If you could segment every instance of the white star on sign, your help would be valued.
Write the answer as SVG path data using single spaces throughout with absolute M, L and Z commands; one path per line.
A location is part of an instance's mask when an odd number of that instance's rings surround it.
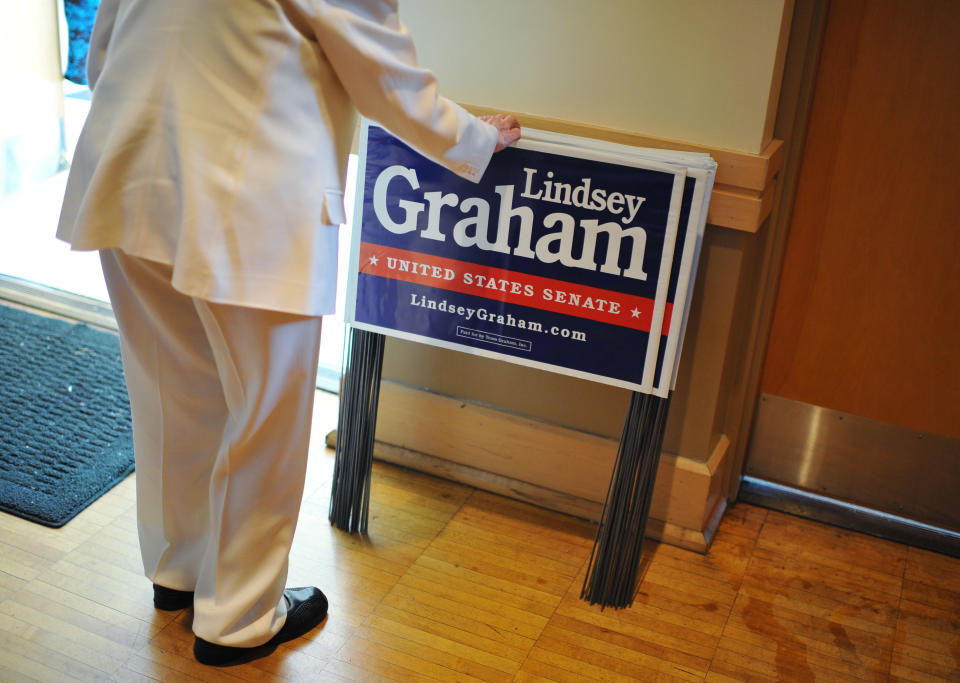
M 370 256 L 369 259 L 369 263 L 374 266 L 378 265 L 378 258 L 375 256 Z
M 633 308 L 635 309 L 632 309 L 631 314 L 633 318 L 639 318 L 640 312 L 637 308 Z

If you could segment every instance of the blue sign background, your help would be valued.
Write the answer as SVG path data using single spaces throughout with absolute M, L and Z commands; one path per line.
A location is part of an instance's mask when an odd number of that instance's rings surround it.
M 432 254 L 552 278 L 575 281 L 581 284 L 653 298 L 656 292 L 664 236 L 672 195 L 674 176 L 670 173 L 511 147 L 495 154 L 483 178 L 476 184 L 466 180 L 426 158 L 381 128 L 370 126 L 364 179 L 362 241 Z M 577 186 L 585 178 L 592 178 L 592 187 L 646 198 L 631 225 L 643 225 L 648 235 L 644 270 L 648 275 L 646 283 L 600 272 L 566 268 L 558 264 L 547 264 L 533 259 L 519 258 L 497 252 L 461 248 L 449 237 L 443 242 L 416 238 L 416 233 L 396 235 L 382 228 L 375 218 L 372 203 L 373 187 L 377 177 L 384 169 L 395 165 L 416 169 L 420 190 L 412 190 L 403 179 L 391 182 L 391 205 L 403 200 L 423 201 L 425 191 L 440 191 L 457 194 L 460 199 L 477 196 L 491 204 L 491 221 L 501 200 L 494 187 L 505 184 L 514 186 L 513 206 L 527 206 L 533 210 L 533 244 L 541 236 L 555 232 L 542 225 L 543 217 L 555 211 L 567 212 L 578 222 L 582 219 L 621 222 L 622 215 L 520 197 L 527 181 L 523 168 L 538 169 L 534 182 L 546 180 L 547 171 L 555 173 L 549 180 Z M 453 206 L 442 209 L 448 226 L 465 215 Z M 573 253 L 580 253 L 583 241 L 582 231 L 577 231 Z M 425 229 L 427 217 L 425 211 L 418 216 L 417 230 Z M 629 250 L 623 248 L 619 265 L 625 268 Z M 605 245 L 605 237 L 598 239 L 597 252 Z M 394 220 L 402 219 L 400 210 L 393 210 Z
M 379 127 L 369 126 L 365 158 L 361 160 L 362 200 L 355 229 L 363 243 L 445 258 L 651 299 L 655 298 L 677 172 L 563 155 L 532 149 L 509 148 L 495 155 L 480 184 L 471 183 L 427 159 Z M 434 286 L 363 273 L 360 263 L 352 263 L 354 302 L 347 320 L 378 331 L 563 372 L 636 389 L 640 388 L 649 338 L 647 331 L 538 308 L 539 297 L 532 297 L 529 306 L 445 289 L 440 281 Z M 611 274 L 458 245 L 451 237 L 453 223 L 475 213 L 464 213 L 456 206 L 445 206 L 440 213 L 443 242 L 419 236 L 427 226 L 427 209 L 419 213 L 416 230 L 398 235 L 381 226 L 373 207 L 373 188 L 382 171 L 396 165 L 415 170 L 420 187 L 414 190 L 406 179 L 397 177 L 390 183 L 387 205 L 392 220 L 402 222 L 406 215 L 397 202 L 404 200 L 425 204 L 424 192 L 455 193 L 460 200 L 477 196 L 490 204 L 490 235 L 495 232 L 501 198 L 494 188 L 505 185 L 513 186 L 512 207 L 528 206 L 534 215 L 531 245 L 542 236 L 558 232 L 543 225 L 545 216 L 560 211 L 580 220 L 614 221 L 623 228 L 640 225 L 646 233 L 645 281 Z M 543 190 L 543 181 L 562 182 L 576 188 L 588 177 L 592 188 L 646 198 L 628 225 L 619 220 L 625 216 L 521 196 L 529 178 L 523 169 L 536 169 L 530 191 Z M 675 271 L 680 259 L 693 192 L 692 179 L 687 179 L 680 208 L 677 248 L 664 274 L 671 277 L 667 295 L 671 300 L 677 291 Z M 619 266 L 628 267 L 631 240 L 624 239 Z M 580 255 L 584 230 L 577 229 L 572 253 Z M 596 254 L 604 254 L 607 240 L 603 235 L 597 240 Z M 657 354 L 655 378 L 662 374 L 662 354 Z M 516 227 L 511 230 L 510 247 L 517 245 Z

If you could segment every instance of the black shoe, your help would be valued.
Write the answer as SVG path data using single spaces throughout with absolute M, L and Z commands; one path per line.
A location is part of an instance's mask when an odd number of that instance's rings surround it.
M 307 633 L 321 623 L 327 615 L 328 601 L 321 591 L 315 587 L 287 588 L 283 593 L 288 603 L 286 620 L 280 631 L 264 644 L 253 647 L 234 647 L 215 644 L 196 637 L 194 647 L 194 656 L 200 663 L 213 666 L 230 666 L 248 662 L 271 654 L 279 644 L 295 639 Z
M 193 591 L 183 591 L 167 588 L 154 583 L 154 604 L 156 609 L 167 611 L 174 611 L 192 607 L 193 603 L 194 595 Z

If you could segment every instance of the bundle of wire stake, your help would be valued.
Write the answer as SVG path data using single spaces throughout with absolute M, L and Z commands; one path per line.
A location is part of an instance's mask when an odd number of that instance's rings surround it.
M 372 461 L 385 336 L 377 333 L 350 328 L 347 335 L 342 373 L 334 470 L 329 510 L 329 521 L 339 529 L 352 533 L 367 533 L 368 523 Z
M 663 440 L 670 399 L 634 392 L 631 397 L 614 467 L 581 595 L 592 604 L 622 608 L 632 605 L 635 595 L 643 542 Z

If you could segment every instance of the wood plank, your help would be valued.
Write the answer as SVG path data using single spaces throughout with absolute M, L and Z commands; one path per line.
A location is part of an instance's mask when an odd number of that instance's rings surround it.
M 956 666 L 945 668 L 932 667 L 928 662 L 898 658 L 891 664 L 890 675 L 890 681 L 915 681 L 919 683 L 953 683 L 957 678 L 957 670 Z
M 904 578 L 911 581 L 944 588 L 948 590 L 960 593 L 960 558 L 952 557 L 913 547 L 907 549 L 907 558 Z
M 367 627 L 361 627 L 358 631 L 338 653 L 338 658 L 343 659 L 349 663 L 355 663 L 355 656 L 360 655 L 364 664 L 369 664 L 371 659 L 382 661 L 390 665 L 413 671 L 432 679 L 443 681 L 476 681 L 500 679 L 500 675 L 483 667 L 471 666 L 455 657 L 430 648 L 424 647 L 388 633 Z M 478 673 L 486 677 L 477 678 Z M 465 671 L 460 670 L 461 665 Z
M 458 508 L 473 495 L 474 489 L 456 482 L 413 471 L 406 470 L 388 466 L 380 467 L 375 463 L 373 469 L 375 485 L 392 486 L 398 492 L 416 490 L 420 495 L 442 501 L 450 508 Z
M 166 626 L 164 621 L 146 621 L 133 617 L 61 588 L 38 580 L 27 585 L 14 597 L 16 602 L 81 628 L 88 633 L 99 635 L 121 645 L 134 648 L 139 647 Z
M 678 619 L 676 615 L 667 611 L 656 611 L 633 608 L 617 611 L 603 610 L 598 606 L 591 606 L 569 594 L 557 611 L 558 615 L 569 617 L 595 626 L 643 640 L 657 648 L 661 648 L 659 656 L 666 659 L 665 651 L 669 651 L 702 659 L 708 659 L 713 655 L 723 623 L 708 630 L 715 630 L 716 634 L 709 633 L 697 619 Z
M 472 548 L 476 551 L 496 555 L 504 562 L 504 566 L 519 567 L 525 566 L 539 573 L 548 573 L 563 577 L 572 577 L 576 575 L 587 558 L 586 553 L 572 559 L 561 551 L 553 555 L 544 549 L 511 539 L 507 536 L 452 521 L 437 537 L 432 545 L 442 548 L 458 545 Z
M 0 672 L 3 680 L 18 681 L 37 681 L 41 683 L 46 683 L 50 681 L 75 681 L 80 679 L 22 655 L 16 652 L 5 650 L 0 657 Z
M 749 644 L 732 639 L 721 642 L 710 669 L 736 677 L 736 671 L 743 670 L 750 672 L 749 677 L 758 680 L 806 681 L 829 680 L 856 683 L 864 679 L 861 677 L 832 670 L 825 670 L 808 660 L 807 652 L 801 647 L 781 646 L 774 651 L 759 649 Z
M 581 677 L 580 680 L 617 681 L 671 681 L 682 680 L 671 676 L 632 665 L 627 662 L 592 652 L 573 643 L 558 641 L 544 636 L 531 652 L 527 662 L 538 661 L 569 672 Z
M 558 539 L 547 538 L 543 535 L 500 524 L 495 520 L 472 517 L 468 514 L 460 514 L 448 524 L 446 531 L 450 532 L 450 538 L 466 539 L 470 542 L 519 551 L 570 567 L 574 575 L 589 557 L 590 546 L 585 543 L 570 544 Z
M 98 532 L 83 544 L 83 555 L 89 555 L 98 557 L 111 558 L 112 563 L 119 569 L 123 569 L 133 575 L 143 577 L 143 564 L 139 552 L 132 553 L 130 545 L 125 542 Z M 139 546 L 135 549 L 139 551 Z
M 420 673 L 419 662 L 402 657 L 400 653 L 394 653 L 385 648 L 380 648 L 374 643 L 358 640 L 343 648 L 338 655 L 338 663 L 328 665 L 328 670 L 343 671 L 337 665 L 345 665 L 356 671 L 362 671 L 364 676 L 354 679 L 359 681 L 374 680 L 411 681 L 433 681 L 437 678 Z
M 744 681 L 749 681 L 754 680 L 754 676 L 744 675 L 739 676 L 736 678 L 714 671 L 709 671 L 705 679 L 704 679 L 706 683 L 740 683 Z
M 505 634 L 512 634 L 528 639 L 537 639 L 547 620 L 537 615 L 506 608 L 499 609 L 496 604 L 475 601 L 471 604 L 464 600 L 462 594 L 454 594 L 441 590 L 423 590 L 424 586 L 411 586 L 404 582 L 397 585 L 383 601 L 383 604 L 400 609 L 409 609 L 412 602 L 443 612 L 459 615 L 464 618 L 473 620 L 482 626 L 489 637 L 505 637 Z M 444 618 L 439 613 L 437 619 Z M 419 611 L 415 613 L 424 614 Z
M 35 531 L 25 525 L 15 524 L 2 529 L 3 543 L 9 547 L 25 549 L 29 548 L 32 554 L 49 561 L 55 561 L 61 558 L 77 545 L 73 542 L 63 543 L 57 541 L 59 537 L 35 533 Z M 8 517 L 8 515 L 0 515 L 0 517 Z
M 718 611 L 710 608 L 710 603 L 692 604 L 678 600 L 668 593 L 659 598 L 652 598 L 649 593 L 638 593 L 632 606 L 617 616 L 617 621 L 607 626 L 630 632 L 631 625 L 636 624 L 649 638 L 657 639 L 661 636 L 678 637 L 678 648 L 684 650 L 683 643 L 690 641 L 703 643 L 710 646 L 714 645 L 720 636 L 727 617 L 727 611 Z M 601 625 L 603 613 L 598 606 L 590 606 L 576 594 L 569 595 L 556 612 Z
M 158 679 L 147 676 L 124 665 L 119 668 L 115 674 L 116 680 L 122 681 L 125 683 L 153 683 Z M 164 680 L 173 681 L 178 679 L 172 677 L 169 677 Z
M 378 477 L 374 477 L 371 488 L 371 508 L 380 507 L 391 509 L 409 510 L 414 509 L 423 517 L 442 525 L 458 510 L 462 502 L 458 500 L 445 499 L 440 495 L 434 496 L 408 486 L 404 488 L 392 486 Z
M 728 533 L 751 540 L 756 540 L 760 534 L 769 512 L 767 509 L 740 503 L 735 503 L 728 507 L 717 533 Z
M 373 672 L 337 659 L 333 659 L 327 663 L 326 667 L 323 672 L 323 681 L 329 680 L 334 682 L 343 681 L 353 681 L 361 683 L 382 683 L 387 681 L 406 680 L 414 680 L 409 677 L 391 677 Z
M 806 557 L 826 566 L 837 567 L 853 572 L 862 572 L 864 578 L 877 582 L 895 583 L 903 576 L 907 559 L 907 548 L 892 542 L 771 510 L 766 517 L 757 545 L 758 549 L 793 557 Z
M 616 678 L 625 677 L 631 680 L 658 681 L 679 681 L 702 680 L 702 675 L 692 675 L 688 672 L 676 669 L 647 658 L 641 658 L 641 662 L 609 654 L 617 649 L 604 647 L 602 641 L 592 641 L 588 639 L 574 638 L 561 630 L 549 630 L 539 639 L 535 648 L 538 653 L 530 655 L 535 658 L 542 654 L 555 661 L 555 655 L 574 660 L 579 663 L 585 663 L 602 671 L 601 678 Z
M 7 662 L 7 655 L 12 652 L 36 664 L 19 668 L 19 674 L 25 674 L 37 664 L 56 671 L 61 675 L 51 677 L 45 680 L 57 680 L 62 677 L 88 681 L 103 681 L 117 668 L 115 661 L 89 653 L 83 646 L 62 639 L 55 634 L 43 631 L 11 617 L 0 615 L 0 670 Z M 17 680 L 21 676 L 12 676 L 1 680 Z
M 668 566 L 685 566 L 687 571 L 733 584 L 739 581 L 744 574 L 755 544 L 753 540 L 740 536 L 736 536 L 724 531 L 718 531 L 708 553 L 699 553 L 687 550 L 668 543 L 661 543 L 650 548 L 651 561 Z
M 908 677 L 907 671 L 941 680 L 950 680 L 950 677 L 960 671 L 960 640 L 956 641 L 950 651 L 937 652 L 924 648 L 916 647 L 900 641 L 898 632 L 898 640 L 894 647 L 890 673 L 899 672 L 902 677 Z
M 524 680 L 549 681 L 560 683 L 581 683 L 590 678 L 585 678 L 581 672 L 570 670 L 543 660 L 539 657 L 531 657 L 526 660 L 518 677 L 522 675 Z M 592 680 L 604 680 L 601 676 Z
M 903 581 L 902 598 L 905 600 L 952 612 L 956 614 L 960 613 L 960 590 L 951 590 L 947 588 L 914 581 L 908 579 Z
M 714 680 L 714 676 L 719 676 L 721 680 L 731 680 L 754 683 L 768 683 L 779 678 L 780 671 L 743 659 L 737 653 L 724 649 L 719 649 L 714 657 L 707 680 Z M 809 673 L 807 676 L 791 679 L 799 681 L 813 681 Z M 792 680 L 783 678 L 779 680 Z
M 212 669 L 201 665 L 184 657 L 172 654 L 155 647 L 130 656 L 123 666 L 138 675 L 152 681 L 198 681 L 214 683 L 234 683 L 245 680 L 225 669 Z
M 153 607 L 150 583 L 144 579 L 135 587 L 119 585 L 109 577 L 66 563 L 60 562 L 44 571 L 39 578 L 42 582 L 58 585 L 101 605 L 112 608 L 130 616 L 146 621 L 153 619 L 172 620 L 173 615 L 158 616 Z
M 923 679 L 946 680 L 960 672 L 960 621 L 956 618 L 960 610 L 960 559 L 910 548 L 908 553 L 907 568 L 905 572 L 891 673 L 904 680 L 919 680 Z
M 103 528 L 102 525 L 95 524 L 85 516 L 76 517 L 63 527 L 55 529 L 39 525 L 6 512 L 0 512 L 0 528 L 8 538 L 7 532 L 12 534 L 11 538 L 16 535 L 25 535 L 41 543 L 64 551 L 71 550 L 93 533 Z
M 900 607 L 900 617 L 898 623 L 898 632 L 906 642 L 913 644 L 920 648 L 935 652 L 952 651 L 960 655 L 956 649 L 960 644 L 960 622 L 956 618 L 957 613 L 948 609 L 939 609 L 903 600 Z
M 95 577 L 100 580 L 114 583 L 120 591 L 128 591 L 133 594 L 142 593 L 145 589 L 151 590 L 149 581 L 143 576 L 142 565 L 135 569 L 129 569 L 118 566 L 110 558 L 95 554 L 87 554 L 83 552 L 75 552 L 51 566 L 54 570 L 67 574 Z M 37 578 L 44 578 L 43 573 Z
M 458 671 L 466 671 L 486 680 L 510 680 L 519 668 L 522 656 L 517 659 L 503 657 L 464 642 L 457 638 L 448 638 L 443 629 L 422 628 L 423 622 L 415 624 L 403 618 L 395 619 L 385 613 L 373 614 L 358 632 L 361 636 L 366 628 L 374 629 L 411 642 L 412 654 L 421 654 L 425 647 L 455 657 L 457 666 L 453 667 Z M 472 672 L 458 663 L 461 661 L 479 665 Z M 441 661 L 450 662 L 448 657 L 439 657 Z
M 793 599 L 804 601 L 813 601 L 824 606 L 829 605 L 832 610 L 845 609 L 854 611 L 863 618 L 890 626 L 895 624 L 897 616 L 897 605 L 889 601 L 896 596 L 859 585 L 853 577 L 829 572 L 812 563 L 796 562 L 781 556 L 771 559 L 754 557 L 742 583 L 749 588 L 769 589 L 773 587 Z
M 27 581 L 36 578 L 44 567 L 48 565 L 49 561 L 40 556 L 16 546 L 0 541 L 0 572 Z
M 41 613 L 22 605 L 6 601 L 0 604 L 0 628 L 4 633 L 17 635 L 42 648 L 62 653 L 78 664 L 78 668 L 92 668 L 108 674 L 115 670 L 126 654 L 126 648 L 94 634 L 84 632 L 81 628 L 61 622 L 54 617 Z
M 710 612 L 727 608 L 733 604 L 740 579 L 732 580 L 722 576 L 708 577 L 699 572 L 691 571 L 682 564 L 664 562 L 651 558 L 640 586 L 640 593 L 648 592 L 655 586 L 675 591 L 679 594 L 695 596 L 696 602 Z
M 4 571 L 0 571 L 0 601 L 4 600 L 17 591 L 28 582 L 25 579 L 15 576 Z
M 316 583 L 331 587 L 335 586 L 354 589 L 365 589 L 372 593 L 382 593 L 391 588 L 402 574 L 397 572 L 393 564 L 381 563 L 364 554 L 346 551 L 336 556 L 318 554 L 316 550 L 295 549 L 291 554 L 291 573 L 308 577 L 312 575 Z
M 515 673 L 535 642 L 530 638 L 528 647 L 515 647 L 502 641 L 484 637 L 473 632 L 446 625 L 442 619 L 430 618 L 381 604 L 374 611 L 371 620 L 386 620 L 412 628 L 482 652 L 493 656 L 498 663 L 492 667 Z M 483 660 L 474 660 L 483 664 Z
M 878 622 L 861 615 L 859 611 L 832 600 L 819 599 L 807 593 L 792 595 L 775 585 L 766 588 L 755 584 L 742 586 L 738 597 L 754 599 L 774 605 L 779 609 L 789 610 L 792 620 L 804 623 L 817 623 L 828 629 L 831 620 L 840 620 L 845 627 L 849 626 L 861 632 L 875 635 L 879 637 L 888 637 L 892 631 L 891 625 Z
M 315 657 L 313 652 L 307 650 L 302 644 L 302 639 L 297 639 L 288 643 L 282 644 L 275 653 L 270 656 L 251 663 L 250 667 L 263 674 L 264 680 L 275 681 L 280 680 L 307 683 L 323 680 L 324 672 L 329 657 Z
M 901 591 L 901 577 L 875 572 L 806 552 L 799 551 L 795 553 L 771 552 L 759 546 L 755 549 L 751 562 L 751 570 L 755 564 L 766 566 L 779 565 L 794 573 L 795 577 L 815 577 L 819 583 L 842 588 L 856 586 L 859 595 L 869 597 L 879 602 L 895 602 Z
M 495 517 L 506 526 L 522 530 L 548 538 L 569 544 L 591 546 L 596 532 L 595 524 L 503 496 L 476 489 L 461 510 L 462 514 L 474 514 L 483 517 Z
M 480 595 L 472 591 L 463 591 L 444 583 L 438 583 L 429 579 L 425 579 L 407 574 L 398 585 L 410 591 L 417 591 L 450 601 L 462 607 L 484 611 L 504 617 L 508 623 L 512 622 L 529 626 L 531 630 L 538 631 L 542 629 L 548 618 L 536 613 L 512 607 L 489 597 Z
M 329 533 L 338 537 L 333 543 L 336 550 L 336 556 L 328 556 L 328 565 L 338 566 L 345 571 L 371 571 L 396 577 L 401 576 L 417 557 L 421 551 L 415 546 L 380 537 L 368 536 L 362 538 L 334 530 L 325 522 L 322 533 Z M 317 558 L 316 553 L 311 556 Z
M 444 587 L 461 594 L 473 596 L 499 606 L 530 613 L 546 618 L 553 614 L 557 601 L 553 600 L 545 601 L 528 598 L 502 589 L 502 584 L 496 583 L 494 587 L 488 582 L 474 580 L 474 578 L 484 576 L 464 569 L 445 565 L 454 571 L 439 571 L 431 567 L 431 563 L 425 559 L 414 564 L 404 577 L 404 585 L 409 580 Z
M 807 625 L 790 619 L 789 611 L 749 598 L 738 606 L 724 630 L 720 645 L 731 649 L 742 648 L 744 652 L 753 652 L 756 657 L 761 649 L 776 653 L 782 649 L 803 652 L 809 665 L 825 670 L 854 675 L 885 673 L 888 668 L 893 646 L 893 630 L 883 636 L 865 634 L 835 621 L 823 626 L 817 624 Z
M 541 676 L 533 674 L 525 670 L 520 670 L 513 680 L 517 683 L 543 683 L 552 680 Z
M 557 639 L 577 643 L 586 648 L 623 660 L 633 662 L 650 670 L 689 680 L 702 680 L 709 668 L 710 660 L 689 655 L 653 645 L 644 640 L 561 615 L 555 615 L 543 633 Z
M 564 594 L 573 580 L 568 574 L 541 570 L 519 561 L 501 558 L 496 553 L 475 549 L 469 546 L 439 538 L 423 553 L 429 557 L 464 565 L 474 571 L 513 582 L 559 596 Z
M 399 590 L 388 595 L 377 609 L 385 607 L 394 609 L 419 617 L 433 620 L 449 627 L 464 631 L 518 650 L 530 650 L 540 630 L 517 629 L 511 624 L 498 621 L 495 615 L 476 610 L 462 610 L 455 602 L 432 600 L 429 595 L 423 596 Z

